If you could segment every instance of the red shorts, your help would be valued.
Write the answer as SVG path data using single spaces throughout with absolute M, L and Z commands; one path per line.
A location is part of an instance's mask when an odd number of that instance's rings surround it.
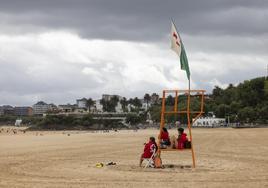
M 142 156 L 142 158 L 151 158 L 152 154 L 150 153 L 151 154 L 147 154 L 143 153 Z

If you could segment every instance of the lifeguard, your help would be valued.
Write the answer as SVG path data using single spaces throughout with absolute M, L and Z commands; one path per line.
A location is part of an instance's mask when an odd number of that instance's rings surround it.
M 149 142 L 145 144 L 144 149 L 144 151 L 140 158 L 140 162 L 139 166 L 141 167 L 141 165 L 144 159 L 152 158 L 150 157 L 153 155 L 154 151 L 156 152 L 158 148 L 157 147 L 157 143 L 156 145 L 155 139 L 154 137 L 150 137 L 149 140 Z

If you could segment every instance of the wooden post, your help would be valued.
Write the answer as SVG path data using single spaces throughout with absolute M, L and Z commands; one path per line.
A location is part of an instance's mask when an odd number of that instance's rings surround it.
M 192 156 L 193 168 L 195 168 L 195 156 L 193 146 L 193 142 L 191 130 L 191 126 L 190 113 L 190 102 L 191 94 L 189 89 L 188 93 L 187 106 L 187 113 L 188 127 L 190 136 L 191 144 L 191 150 Z
M 201 113 L 203 113 L 203 108 L 204 104 L 203 106 L 204 102 L 204 91 L 202 91 L 201 104 Z
M 159 157 L 161 153 L 160 145 L 161 139 L 162 128 L 164 127 L 165 123 L 165 90 L 163 90 L 162 103 L 161 112 L 161 116 L 160 129 L 158 137 L 158 149 L 159 147 L 158 152 Z

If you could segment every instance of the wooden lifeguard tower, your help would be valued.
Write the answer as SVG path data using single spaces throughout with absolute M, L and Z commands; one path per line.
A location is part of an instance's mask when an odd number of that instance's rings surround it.
M 177 151 L 179 152 L 184 151 L 191 150 L 192 158 L 192 165 L 194 169 L 196 165 L 195 160 L 194 146 L 191 128 L 193 122 L 204 113 L 204 96 L 205 90 L 179 90 L 175 89 L 177 90 L 163 90 L 162 103 L 161 115 L 160 130 L 158 138 L 158 156 L 160 157 L 162 151 Z M 165 128 L 165 119 L 166 115 L 170 115 L 173 114 L 176 116 L 179 116 L 183 114 L 187 114 L 187 125 L 189 132 L 189 136 L 190 136 L 189 140 L 191 143 L 191 149 L 175 149 L 171 148 L 163 149 L 159 146 L 161 141 L 160 136 L 162 132 L 164 126 Z M 167 94 L 175 94 L 175 100 L 173 108 L 166 110 L 166 98 Z M 195 111 L 191 111 L 191 98 L 195 97 L 199 102 L 199 110 Z M 187 97 L 187 105 L 186 109 L 183 109 L 179 108 L 181 102 L 178 97 L 183 95 Z

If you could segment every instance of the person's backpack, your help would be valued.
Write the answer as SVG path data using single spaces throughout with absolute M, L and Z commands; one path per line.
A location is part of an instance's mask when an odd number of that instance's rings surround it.
M 191 149 L 191 141 L 189 141 L 187 140 L 184 144 L 184 148 L 187 149 Z
M 154 159 L 154 164 L 155 168 L 162 168 L 162 162 L 161 158 L 157 155 L 156 156 Z

